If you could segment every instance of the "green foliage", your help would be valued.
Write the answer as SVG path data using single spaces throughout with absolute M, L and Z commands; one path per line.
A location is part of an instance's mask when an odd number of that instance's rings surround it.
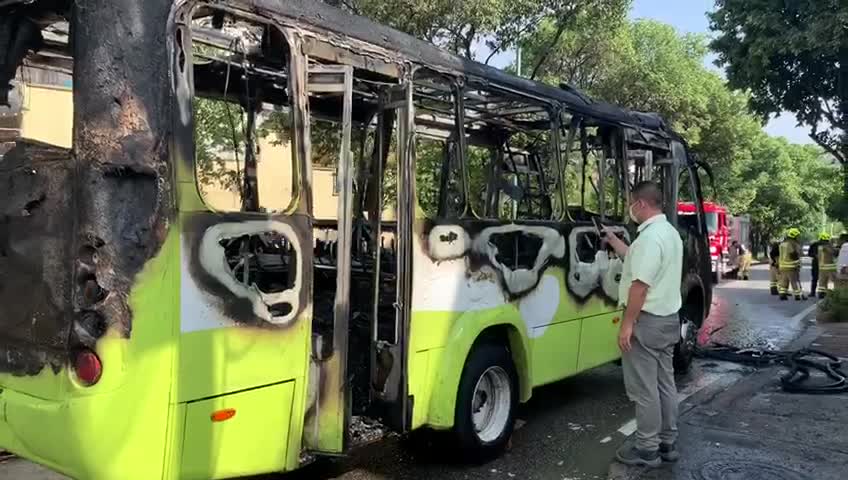
M 439 190 L 442 166 L 445 153 L 445 143 L 427 139 L 419 138 L 416 143 L 416 192 L 419 205 L 427 217 L 434 218 L 438 215 L 439 205 Z
M 195 127 L 194 133 L 195 143 L 195 157 L 199 187 L 215 185 L 233 191 L 239 191 L 241 187 L 240 169 L 232 168 L 237 156 L 240 164 L 244 160 L 244 120 L 242 108 L 236 104 L 197 97 L 193 102 Z
M 493 54 L 512 47 L 523 37 L 531 34 L 546 20 L 551 20 L 564 29 L 571 26 L 577 17 L 587 15 L 599 19 L 625 15 L 632 0 L 435 0 L 421 1 L 399 0 L 344 0 L 342 5 L 355 13 L 363 15 L 440 46 L 467 58 L 475 58 L 475 47 L 485 43 Z
M 716 178 L 716 197 L 711 186 L 704 184 L 704 196 L 728 206 L 733 214 L 751 214 L 756 241 L 763 242 L 780 235 L 788 226 L 796 226 L 807 231 L 819 231 L 825 212 L 838 204 L 839 170 L 826 161 L 821 150 L 815 147 L 791 145 L 784 140 L 771 138 L 763 132 L 760 117 L 749 110 L 750 94 L 730 88 L 717 74 L 703 67 L 708 48 L 704 36 L 677 33 L 671 26 L 648 20 L 629 21 L 624 18 L 614 19 L 601 29 L 597 18 L 579 18 L 574 29 L 564 34 L 548 55 L 541 79 L 554 85 L 566 81 L 600 99 L 636 110 L 659 112 L 686 140 L 692 152 L 711 166 Z M 543 54 L 556 32 L 552 21 L 547 20 L 536 33 L 521 42 L 525 55 L 531 62 Z M 568 185 L 577 185 L 578 173 L 573 166 L 568 173 Z M 579 193 L 569 189 L 569 199 L 579 198 Z
M 836 286 L 819 305 L 819 312 L 816 318 L 821 322 L 848 322 L 848 286 L 842 282 L 838 282 Z
M 765 117 L 785 111 L 793 112 L 801 122 L 810 128 L 812 137 L 824 149 L 845 164 L 848 160 L 848 92 L 844 85 L 848 73 L 845 66 L 848 60 L 848 3 L 841 0 L 793 1 L 774 0 L 717 0 L 715 13 L 711 14 L 712 28 L 718 35 L 711 45 L 719 54 L 719 63 L 726 67 L 728 80 L 733 88 L 748 89 L 752 92 L 751 105 L 757 113 Z

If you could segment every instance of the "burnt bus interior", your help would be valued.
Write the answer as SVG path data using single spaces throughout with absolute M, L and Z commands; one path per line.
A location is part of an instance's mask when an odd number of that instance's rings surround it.
M 397 157 L 397 77 L 376 71 L 356 70 L 353 78 L 351 124 L 344 125 L 345 92 L 333 87 L 344 84 L 340 77 L 322 73 L 321 68 L 334 65 L 319 55 L 309 55 L 308 73 L 309 139 L 312 151 L 313 188 L 319 172 L 332 172 L 333 192 L 316 190 L 313 199 L 313 249 L 311 255 L 313 275 L 313 360 L 319 363 L 333 355 L 336 319 L 339 261 L 340 166 L 345 128 L 349 128 L 354 180 L 349 288 L 349 315 L 347 336 L 349 389 L 352 415 L 383 416 L 378 399 L 385 390 L 390 371 L 401 369 L 383 349 L 398 343 L 396 302 L 398 296 L 396 222 L 383 212 L 394 207 L 396 187 L 390 183 L 396 177 Z M 236 17 L 222 10 L 196 9 L 191 25 L 194 86 L 197 175 L 201 192 L 206 184 L 215 184 L 237 194 L 242 212 L 293 213 L 300 173 L 292 160 L 294 128 L 293 103 L 289 82 L 291 61 L 287 39 L 277 27 Z M 254 282 L 265 293 L 291 288 L 290 267 L 296 260 L 286 239 L 269 231 L 263 238 L 248 237 L 228 247 L 229 261 L 238 280 Z M 262 179 L 261 162 L 275 162 L 281 175 Z M 286 152 L 287 158 L 263 156 L 258 144 L 283 146 L 272 153 Z M 211 142 L 205 139 L 211 134 L 220 136 Z M 268 188 L 291 193 L 282 196 Z
M 500 88 L 472 78 L 466 81 L 426 68 L 417 68 L 411 75 L 411 100 L 414 110 L 415 182 L 419 216 L 442 221 L 469 219 L 497 222 L 549 223 L 554 222 L 590 223 L 593 217 L 619 224 L 626 222 L 627 194 L 636 182 L 651 178 L 666 181 L 662 159 L 672 155 L 668 141 L 563 111 L 555 102 Z M 348 365 L 354 415 L 368 414 L 398 364 L 397 354 L 384 346 L 399 344 L 402 328 L 397 318 L 398 278 L 397 223 L 391 214 L 397 207 L 398 181 L 399 110 L 408 102 L 401 73 L 387 64 L 373 69 L 355 68 L 352 87 L 351 148 L 354 169 L 348 339 Z M 192 25 L 195 93 L 198 98 L 223 100 L 236 167 L 234 185 L 240 192 L 243 211 L 271 211 L 275 206 L 264 204 L 256 186 L 263 181 L 256 177 L 256 138 L 265 134 L 286 142 L 294 134 L 287 80 L 290 66 L 287 42 L 275 27 L 246 22 L 221 11 L 199 9 Z M 315 195 L 312 210 L 334 213 L 323 218 L 315 213 L 313 259 L 313 329 L 324 349 L 332 345 L 338 280 L 338 198 Z M 326 167 L 338 173 L 343 133 L 344 93 L 311 87 L 321 82 L 310 72 L 309 125 L 313 171 Z M 249 267 L 260 288 L 284 288 L 290 285 L 284 276 L 293 251 L 282 246 L 267 251 L 267 243 L 254 241 L 231 247 L 233 264 L 238 266 L 246 250 L 254 259 Z M 513 268 L 531 268 L 538 248 L 530 248 L 540 239 L 517 232 L 497 237 L 500 260 Z M 338 52 L 316 41 L 308 66 L 311 72 L 332 64 Z M 591 264 L 601 243 L 597 233 L 582 233 L 577 256 Z M 283 258 L 276 263 L 259 261 L 268 252 Z M 203 182 L 205 165 L 198 163 L 198 176 Z M 328 201 L 333 208 L 317 208 Z M 287 181 L 294 182 L 294 170 Z

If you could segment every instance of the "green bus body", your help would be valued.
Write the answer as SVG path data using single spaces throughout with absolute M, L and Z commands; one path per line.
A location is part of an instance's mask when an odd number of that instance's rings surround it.
M 168 73 L 114 101 L 117 113 L 76 116 L 74 152 L 23 141 L 0 159 L 0 184 L 15 185 L 5 193 L 7 221 L 0 228 L 0 358 L 0 448 L 79 479 L 209 479 L 295 470 L 316 454 L 341 454 L 356 443 L 349 434 L 355 403 L 367 404 L 368 414 L 396 431 L 455 428 L 460 383 L 470 355 L 483 343 L 507 348 L 517 375 L 517 400 L 527 402 L 535 388 L 619 359 L 618 258 L 597 266 L 581 245 L 598 236 L 590 219 L 599 218 L 629 239 L 636 232 L 626 217 L 628 176 L 614 187 L 599 180 L 600 215 L 574 208 L 567 197 L 544 219 L 491 219 L 467 206 L 456 215 L 430 215 L 420 203 L 415 176 L 423 120 L 415 112 L 433 83 L 444 82 L 461 111 L 471 85 L 519 103 L 552 126 L 528 125 L 551 138 L 553 165 L 566 165 L 569 145 L 588 127 L 608 143 L 610 159 L 663 182 L 668 214 L 675 223 L 679 189 L 701 202 L 700 183 L 682 141 L 654 118 L 591 102 L 580 94 L 531 82 L 458 59 L 397 32 L 313 1 L 234 0 L 225 2 L 152 2 L 140 12 L 129 1 L 113 2 L 113 9 L 127 8 L 124 28 L 139 37 L 168 35 L 150 60 L 117 60 L 108 68 L 142 68 L 149 61 Z M 292 172 L 291 203 L 278 211 L 215 211 L 206 204 L 195 166 L 193 99 L 206 86 L 192 65 L 192 17 L 215 11 L 267 26 L 285 47 L 285 85 L 262 84 L 285 91 L 290 104 Z M 374 332 L 365 348 L 351 344 L 352 305 L 363 304 L 349 273 L 357 269 L 355 172 L 351 125 L 375 125 L 378 120 L 357 118 L 363 79 L 395 79 L 375 118 L 396 123 L 393 170 L 397 178 L 396 219 L 380 220 L 381 201 L 361 223 L 392 238 L 392 277 L 368 271 L 377 286 L 390 285 L 391 298 L 372 302 Z M 309 115 L 332 112 L 339 127 L 338 217 L 328 224 L 313 214 L 320 199 L 312 182 L 315 137 Z M 699 327 L 710 306 L 709 259 L 702 210 L 691 225 L 680 225 L 686 249 L 683 285 L 684 315 Z M 246 259 L 238 276 L 231 248 L 269 234 L 282 241 L 286 286 L 265 292 L 246 279 L 254 273 Z M 334 231 L 336 301 L 320 308 L 331 313 L 329 327 L 318 327 L 316 237 Z M 163 160 L 152 169 L 91 159 L 110 148 L 116 156 L 137 147 L 137 141 Z M 54 7 L 12 2 L 0 10 L 11 18 L 56 18 Z M 74 366 L 81 351 L 97 353 L 103 374 L 87 387 Z M 82 59 L 103 47 L 82 42 L 75 48 L 75 76 L 96 62 Z M 75 103 L 93 99 L 104 85 L 75 79 Z M 426 126 L 462 148 L 475 139 L 451 140 L 451 126 Z M 87 161 L 107 180 L 87 182 Z M 116 193 L 114 206 L 98 200 L 99 190 Z M 626 155 L 636 148 L 649 152 L 639 164 Z M 36 197 L 44 208 L 20 213 Z M 147 216 L 120 213 L 134 209 L 148 207 Z M 366 374 L 350 373 L 357 363 L 369 366 Z M 138 27 L 156 19 L 167 20 L 157 28 Z M 120 27 L 89 24 L 82 28 L 107 30 Z M 145 246 L 117 251 L 115 243 Z M 569 187 L 560 168 L 558 189 Z M 465 199 L 471 198 L 469 179 L 464 179 Z M 460 168 L 470 161 L 460 152 Z

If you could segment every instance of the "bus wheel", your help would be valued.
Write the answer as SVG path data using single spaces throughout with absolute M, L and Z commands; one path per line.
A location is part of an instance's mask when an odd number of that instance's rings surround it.
M 503 451 L 509 441 L 513 431 L 518 400 L 518 387 L 517 374 L 508 350 L 500 345 L 486 343 L 474 348 L 464 368 L 459 386 L 456 408 L 454 430 L 461 447 L 468 452 L 481 457 L 493 456 Z
M 673 360 L 674 370 L 676 374 L 685 374 L 689 369 L 693 361 L 697 342 L 697 333 L 698 329 L 697 325 L 691 318 L 691 314 L 684 309 L 680 313 L 680 319 L 681 339 L 675 347 Z

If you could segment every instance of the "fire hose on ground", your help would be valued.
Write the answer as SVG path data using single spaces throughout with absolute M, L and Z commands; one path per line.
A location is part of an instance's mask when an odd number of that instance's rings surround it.
M 759 367 L 778 365 L 789 370 L 779 378 L 784 391 L 792 393 L 820 394 L 848 393 L 848 376 L 842 369 L 842 360 L 834 355 L 816 349 L 806 348 L 793 351 L 785 351 L 750 348 L 742 348 L 721 344 L 713 344 L 711 347 L 697 349 L 697 354 L 701 357 Z M 814 376 L 815 372 L 820 375 Z

